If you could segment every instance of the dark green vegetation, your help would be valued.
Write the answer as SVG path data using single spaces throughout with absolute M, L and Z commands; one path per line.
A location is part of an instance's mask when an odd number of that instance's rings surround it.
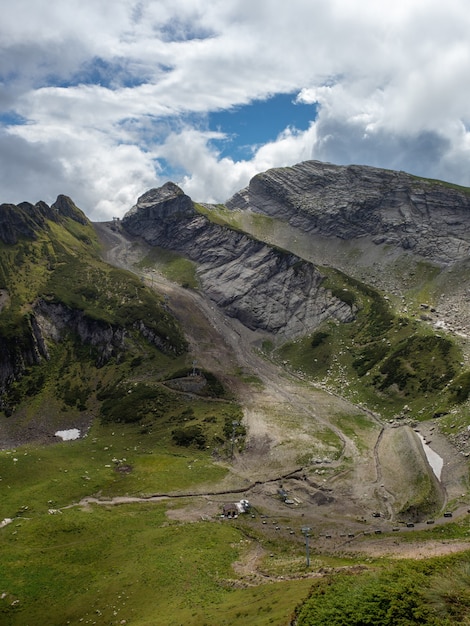
M 470 394 L 470 373 L 462 369 L 462 354 L 456 342 L 441 332 L 437 333 L 418 319 L 395 314 L 388 300 L 378 291 L 341 273 L 328 269 L 325 284 L 336 297 L 357 308 L 356 320 L 349 324 L 328 323 L 307 338 L 286 344 L 278 352 L 280 358 L 285 361 L 294 369 L 334 387 L 344 395 L 356 401 L 360 401 L 388 417 L 400 412 L 406 404 L 415 414 L 426 418 L 447 413 L 454 405 L 464 402 Z
M 389 566 L 385 569 L 328 576 L 318 581 L 313 587 L 310 597 L 298 612 L 296 624 L 300 626 L 361 626 L 365 624 L 381 626 L 411 626 L 415 625 L 436 626 L 447 626 L 461 624 L 467 624 L 470 613 L 470 570 L 465 556 L 457 559 L 436 559 L 423 562 L 408 562 Z
M 202 394 L 199 399 L 171 390 L 163 384 L 153 384 L 138 382 L 121 381 L 117 383 L 114 382 L 99 390 L 96 398 L 101 401 L 100 414 L 103 423 L 115 423 L 138 424 L 142 434 L 159 432 L 159 442 L 187 447 L 192 446 L 202 449 L 209 449 L 225 455 L 231 453 L 232 435 L 232 421 L 241 421 L 242 415 L 239 406 L 230 402 L 212 402 Z M 245 432 L 237 430 L 236 436 L 240 446 Z M 211 375 L 213 387 L 223 389 L 219 382 Z M 190 383 L 191 379 L 172 378 L 168 383 L 184 380 Z

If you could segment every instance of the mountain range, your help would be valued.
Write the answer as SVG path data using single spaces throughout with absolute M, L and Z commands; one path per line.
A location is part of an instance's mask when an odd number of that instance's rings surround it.
M 447 412 L 455 399 L 468 396 L 468 348 L 469 310 L 470 190 L 397 172 L 362 166 L 339 166 L 311 161 L 258 174 L 223 206 L 194 203 L 174 182 L 145 193 L 114 228 L 149 245 L 155 250 L 165 249 L 193 264 L 192 283 L 222 312 L 257 333 L 257 345 L 269 345 L 280 353 L 292 352 L 291 342 L 309 337 L 311 354 L 301 356 L 311 377 L 324 378 L 331 369 L 338 333 L 343 333 L 350 357 L 346 373 L 362 387 L 372 410 L 400 411 L 400 404 L 414 403 L 419 411 Z M 0 382 L 2 409 L 9 415 L 30 399 L 32 388 L 24 381 L 42 376 L 38 374 L 50 360 L 51 347 L 73 337 L 74 350 L 87 346 L 96 366 L 132 355 L 142 337 L 164 354 L 182 354 L 185 349 L 184 331 L 155 293 L 147 291 L 134 275 L 122 274 L 101 262 L 96 229 L 70 198 L 61 195 L 50 208 L 43 202 L 0 206 L 1 269 L 1 333 Z
M 434 598 L 443 596 L 450 625 L 456 608 L 448 598 L 459 594 L 459 615 L 469 615 L 461 591 L 466 589 L 465 551 L 468 546 L 470 427 L 470 189 L 394 171 L 309 161 L 260 173 L 224 204 L 199 203 L 171 181 L 140 196 L 121 219 L 93 224 L 68 196 L 62 195 L 50 206 L 43 202 L 0 205 L 0 540 L 2 547 L 0 611 L 9 624 L 122 623 L 309 624 L 310 602 L 343 579 L 366 585 L 386 564 L 402 587 L 380 581 L 364 611 L 368 616 L 380 590 L 386 607 L 398 593 L 402 623 L 416 623 L 413 616 L 432 616 L 422 623 L 434 625 Z M 395 568 L 393 558 L 442 556 L 442 561 Z M 309 540 L 315 559 L 304 567 L 303 550 Z M 250 514 L 235 519 L 239 497 Z M 434 590 L 433 599 L 421 594 L 421 586 Z M 456 590 L 446 595 L 442 580 Z M 79 441 L 61 441 L 69 433 Z M 42 609 L 43 594 L 52 600 Z

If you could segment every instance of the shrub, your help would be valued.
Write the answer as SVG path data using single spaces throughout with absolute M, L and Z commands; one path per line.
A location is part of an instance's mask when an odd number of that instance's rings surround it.
M 428 336 L 417 336 L 411 337 L 400 343 L 394 352 L 383 364 L 381 369 L 384 379 L 380 387 L 382 391 L 394 385 L 406 395 L 425 392 L 442 390 L 455 373 L 454 365 L 451 356 L 452 343 L 447 339 L 430 335 Z
M 97 399 L 103 401 L 100 410 L 100 414 L 102 422 L 116 422 L 133 423 L 141 420 L 150 414 L 155 417 L 159 413 L 165 410 L 171 403 L 168 392 L 159 387 L 154 387 L 141 383 L 132 385 L 128 388 L 121 384 L 117 384 L 100 391 L 97 395 Z
M 421 624 L 439 624 L 433 618 L 420 593 L 426 582 L 426 576 L 420 572 L 397 567 L 391 573 L 352 575 L 346 575 L 322 581 L 315 586 L 312 594 L 300 611 L 296 623 L 299 626 L 361 626 L 365 624 L 379 626 L 409 626 Z
M 462 373 L 454 379 L 454 380 L 449 386 L 450 398 L 451 402 L 462 403 L 466 401 L 470 395 L 470 370 Z
M 329 333 L 322 331 L 318 331 L 313 334 L 311 341 L 311 348 L 315 348 L 319 346 L 329 337 Z
M 205 447 L 206 443 L 206 437 L 200 425 L 190 425 L 192 426 L 183 427 L 172 431 L 172 437 L 177 445 L 182 446 L 189 447 L 190 445 L 194 445 L 201 449 Z

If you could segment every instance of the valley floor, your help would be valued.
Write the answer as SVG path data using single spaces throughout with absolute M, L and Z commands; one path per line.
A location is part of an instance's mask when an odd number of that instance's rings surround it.
M 312 548 L 318 552 L 380 555 L 415 558 L 469 549 L 467 541 L 410 540 L 411 530 L 423 530 L 446 524 L 466 516 L 470 503 L 467 492 L 467 461 L 431 423 L 420 423 L 419 429 L 426 440 L 432 438 L 432 447 L 443 459 L 443 469 L 439 482 L 433 473 L 417 434 L 410 426 L 384 423 L 379 417 L 291 373 L 262 355 L 260 349 L 267 336 L 247 329 L 237 321 L 226 317 L 201 293 L 172 284 L 154 270 L 138 271 L 135 264 L 148 252 L 148 246 L 139 240 L 133 240 L 112 224 L 97 224 L 97 229 L 106 250 L 106 260 L 112 264 L 141 274 L 148 284 L 164 295 L 168 305 L 182 324 L 191 347 L 191 356 L 201 368 L 215 373 L 234 393 L 243 407 L 247 439 L 243 450 L 235 449 L 229 473 L 216 490 L 188 499 L 186 505 L 168 513 L 182 520 L 206 519 L 216 515 L 223 505 L 234 497 L 248 499 L 258 514 L 253 522 L 266 534 L 289 534 L 307 524 L 314 532 Z M 430 489 L 430 509 L 442 511 L 435 520 L 414 519 L 412 509 L 417 487 L 413 483 L 413 476 L 427 481 Z M 252 554 L 240 569 L 254 568 L 258 558 Z M 408 518 L 396 514 L 408 504 L 410 508 Z M 448 507 L 454 512 L 452 518 L 441 515 Z M 395 535 L 381 538 L 378 534 L 394 531 Z M 406 528 L 406 521 L 416 524 L 413 528 Z

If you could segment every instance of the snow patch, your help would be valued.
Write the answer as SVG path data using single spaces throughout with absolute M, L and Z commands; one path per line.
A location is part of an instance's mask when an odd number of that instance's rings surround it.
M 58 431 L 54 433 L 55 435 L 56 436 L 60 438 L 64 441 L 74 440 L 80 438 L 80 430 L 75 428 L 74 429 L 70 429 L 66 430 Z
M 429 464 L 431 467 L 438 480 L 440 480 L 444 462 L 441 456 L 436 453 L 426 442 L 423 436 L 419 433 L 417 433 L 420 439 L 425 453 Z

